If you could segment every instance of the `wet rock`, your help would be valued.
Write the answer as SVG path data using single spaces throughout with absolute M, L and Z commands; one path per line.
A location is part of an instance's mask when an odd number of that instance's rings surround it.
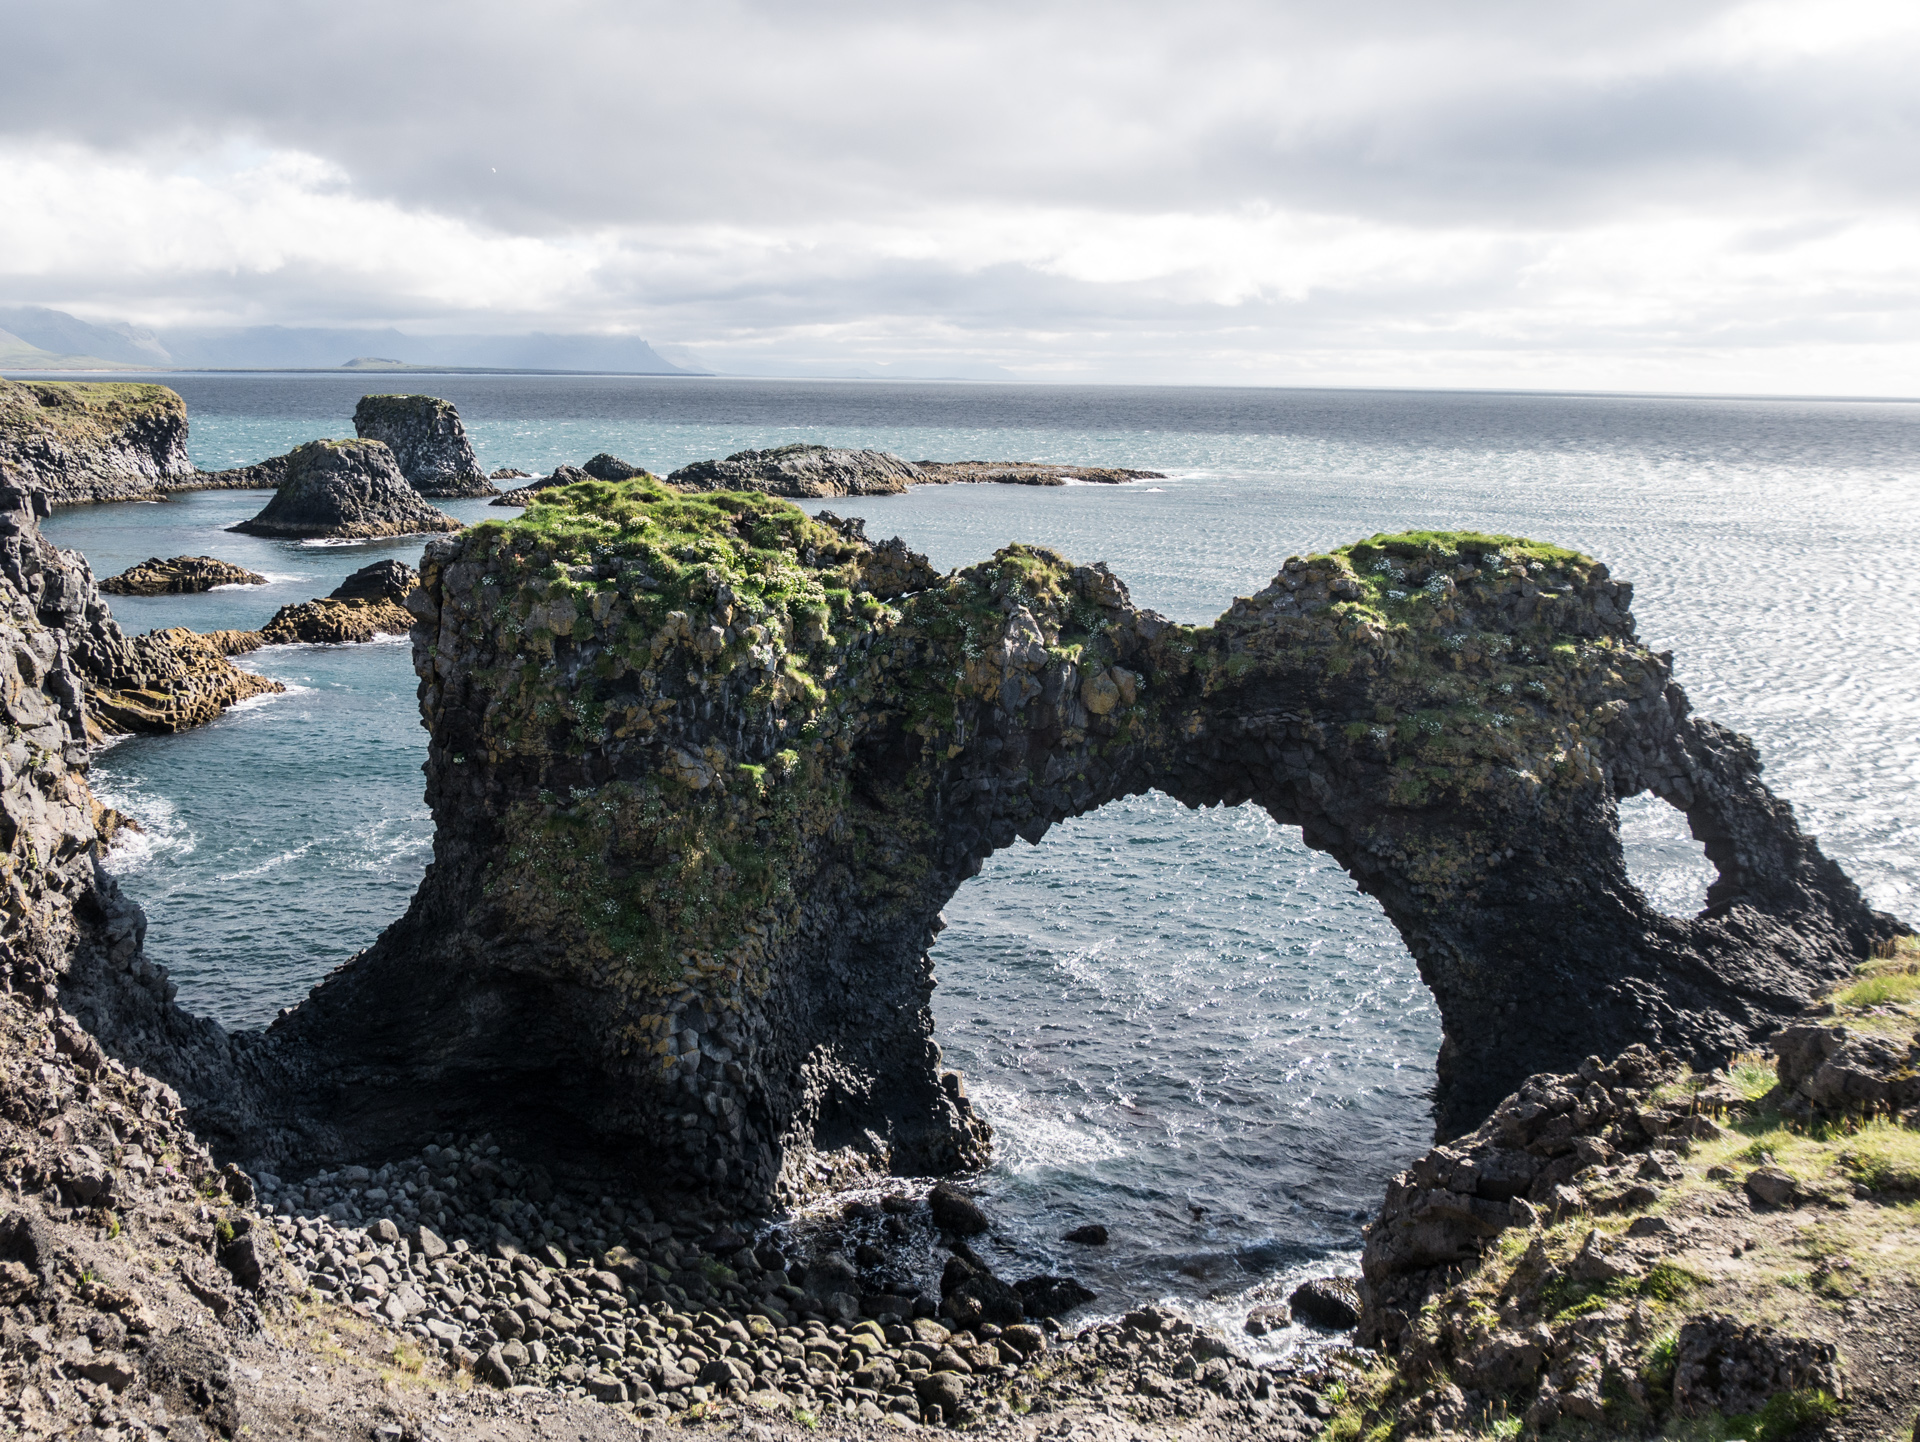
M 1294 1315 L 1330 1330 L 1343 1331 L 1357 1326 L 1360 1319 L 1360 1301 L 1355 1280 L 1347 1277 L 1328 1277 L 1309 1280 L 1294 1289 L 1288 1300 Z
M 154 557 L 99 583 L 99 590 L 109 594 L 147 596 L 204 592 L 223 585 L 266 585 L 265 577 L 234 564 L 206 556 L 182 556 L 164 560 Z
M 1109 1238 L 1108 1228 L 1100 1224 L 1086 1224 L 1070 1231 L 1063 1236 L 1062 1240 L 1072 1244 L 1090 1246 L 1104 1246 L 1108 1244 Z
M 988 1230 L 989 1222 L 983 1210 L 971 1198 L 950 1183 L 940 1182 L 929 1192 L 928 1203 L 934 1222 L 943 1230 L 962 1236 L 977 1235 Z
M 492 501 L 491 505 L 506 507 L 523 507 L 532 503 L 543 491 L 597 479 L 580 467 L 564 464 L 557 467 L 547 476 L 527 485 L 506 491 Z
M 330 597 L 282 607 L 258 633 L 236 638 L 236 649 L 254 649 L 246 640 L 262 645 L 313 644 L 362 644 L 384 636 L 406 636 L 414 620 L 403 607 L 389 600 L 337 600 Z
M 1020 1322 L 1025 1318 L 1024 1304 L 1019 1293 L 994 1274 L 984 1261 L 961 1243 L 947 1261 L 941 1280 L 941 1314 L 953 1320 L 963 1330 L 985 1322 L 1005 1327 Z
M 942 462 L 925 460 L 915 463 L 922 474 L 916 484 L 991 484 L 1057 486 L 1075 482 L 1097 484 L 1119 484 L 1140 479 L 1165 479 L 1165 474 L 1146 470 L 1105 467 L 1087 467 L 1027 461 L 976 461 Z
M 1074 1279 L 1041 1274 L 1014 1282 L 1014 1289 L 1019 1296 L 1026 1315 L 1035 1318 L 1058 1317 L 1097 1299 L 1097 1294 Z
M 420 494 L 437 497 L 458 497 L 496 494 L 496 490 L 480 468 L 455 406 L 443 399 L 421 395 L 367 395 L 360 399 L 353 416 L 358 437 L 383 443 L 391 450 L 400 473 Z
M 1284 1304 L 1270 1304 L 1254 1308 L 1244 1322 L 1243 1328 L 1249 1336 L 1259 1337 L 1284 1330 L 1291 1325 L 1291 1310 Z
M 388 559 L 372 563 L 354 572 L 329 594 L 328 599 L 347 600 L 386 601 L 402 605 L 418 583 L 418 574 L 413 568 L 398 560 Z
M 377 441 L 311 441 L 289 453 L 287 477 L 266 507 L 255 517 L 228 529 L 249 534 L 288 539 L 316 538 L 363 539 L 460 530 L 460 522 L 429 505 L 400 473 L 389 450 Z

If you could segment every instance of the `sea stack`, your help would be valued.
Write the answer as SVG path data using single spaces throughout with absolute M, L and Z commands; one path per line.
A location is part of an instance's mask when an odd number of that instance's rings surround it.
M 461 523 L 427 503 L 401 473 L 389 448 L 378 440 L 319 440 L 297 447 L 287 458 L 287 477 L 263 511 L 250 520 L 229 528 L 233 532 L 288 539 L 326 538 L 363 539 L 460 530 Z
M 381 441 L 392 451 L 401 474 L 420 494 L 436 497 L 460 497 L 498 494 L 477 460 L 455 406 L 443 399 L 424 395 L 368 395 L 361 398 L 353 415 L 356 432 L 361 439 Z

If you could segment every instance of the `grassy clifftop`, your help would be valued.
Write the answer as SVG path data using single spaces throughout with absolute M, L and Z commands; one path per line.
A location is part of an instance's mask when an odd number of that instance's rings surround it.
M 1554 1105 L 1554 1091 L 1579 1095 L 1560 1126 L 1564 1180 L 1527 1190 L 1524 1205 L 1487 1200 L 1498 1151 L 1483 1139 L 1431 1153 L 1408 1174 L 1408 1187 L 1435 1183 L 1429 1195 L 1397 1210 L 1396 1224 L 1447 1217 L 1472 1256 L 1426 1273 L 1424 1302 L 1389 1319 L 1385 1301 L 1410 1270 L 1372 1278 L 1373 1326 L 1385 1333 L 1383 1353 L 1353 1352 L 1331 1398 L 1340 1409 L 1327 1435 L 1336 1442 L 1383 1442 L 1413 1436 L 1593 1439 L 1661 1437 L 1700 1442 L 1823 1437 L 1906 1442 L 1920 1402 L 1920 1082 L 1920 944 L 1906 937 L 1869 962 L 1803 1025 L 1786 1029 L 1771 1048 L 1713 1073 L 1655 1066 L 1635 1104 L 1611 1117 L 1592 1088 L 1614 1078 L 1537 1078 L 1495 1118 L 1517 1139 L 1522 1118 Z M 1479 1183 L 1458 1192 L 1463 1154 Z

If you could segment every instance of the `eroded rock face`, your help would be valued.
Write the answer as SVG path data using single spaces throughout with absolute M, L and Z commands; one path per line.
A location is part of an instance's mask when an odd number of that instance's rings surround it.
M 629 1164 L 642 1184 L 757 1205 L 863 1169 L 939 1172 L 984 1160 L 988 1135 L 932 1039 L 930 948 L 942 904 L 992 851 L 1119 797 L 1157 787 L 1192 805 L 1257 803 L 1340 860 L 1400 927 L 1441 1007 L 1441 1129 L 1464 1130 L 1525 1076 L 1646 1041 L 1690 1057 L 1719 1057 L 1791 1014 L 1897 923 L 1870 910 L 1761 784 L 1751 743 L 1690 715 L 1665 659 L 1634 640 L 1627 588 L 1590 559 L 1506 537 L 1385 537 L 1285 564 L 1270 585 L 1207 627 L 1181 627 L 1133 606 L 1117 576 L 1028 546 L 943 578 L 896 541 L 879 547 L 761 496 L 690 496 L 641 482 L 557 490 L 517 526 L 490 525 L 429 547 L 413 608 L 436 857 L 408 915 L 270 1032 L 270 1068 L 308 1147 L 376 1151 L 460 1115 L 600 1167 Z M 1626 879 L 1614 803 L 1650 787 L 1682 807 L 1721 869 L 1707 914 L 1688 922 L 1659 915 Z
M 353 419 L 358 437 L 382 442 L 392 451 L 402 476 L 424 495 L 443 498 L 497 494 L 478 462 L 455 407 L 444 399 L 422 395 L 367 395 L 358 402 Z
M 720 460 L 701 461 L 675 471 L 667 477 L 669 484 L 687 491 L 752 491 L 781 496 L 823 498 L 853 495 L 897 494 L 922 477 L 919 467 L 887 452 L 798 443 L 771 449 L 742 451 Z
M 388 448 L 377 440 L 323 441 L 302 445 L 288 455 L 286 477 L 267 506 L 256 517 L 228 529 L 237 532 L 271 537 L 361 539 L 458 530 L 461 523 L 427 503 L 400 473 Z
M 190 481 L 198 474 L 186 453 L 187 413 L 179 394 L 158 385 L 126 383 L 22 382 L 0 379 L 0 462 L 16 486 L 39 490 L 54 504 L 147 498 Z
M 222 585 L 265 585 L 267 578 L 235 564 L 204 556 L 184 556 L 164 560 L 154 557 L 99 583 L 99 589 L 108 594 L 146 596 L 205 592 Z

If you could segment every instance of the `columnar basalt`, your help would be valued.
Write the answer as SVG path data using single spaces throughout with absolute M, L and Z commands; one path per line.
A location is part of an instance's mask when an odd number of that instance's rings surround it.
M 198 474 L 187 455 L 187 413 L 180 395 L 163 386 L 121 382 L 18 382 L 0 379 L 0 458 L 15 484 L 39 490 L 54 504 L 147 498 L 193 481 Z
M 1642 1043 L 1715 1058 L 1776 1025 L 1899 923 L 1872 911 L 1760 782 L 1752 744 L 1690 714 L 1665 659 L 1634 640 L 1629 588 L 1585 556 L 1513 538 L 1465 534 L 1388 536 L 1285 563 L 1272 584 L 1203 628 L 1134 607 L 1117 576 L 1028 546 L 943 578 L 905 548 L 757 494 L 683 495 L 646 481 L 556 488 L 513 525 L 491 523 L 429 546 L 413 608 L 436 857 L 408 915 L 274 1027 L 257 1057 L 309 1150 L 379 1152 L 461 1117 L 660 1189 L 704 1188 L 740 1205 L 771 1202 L 848 1167 L 928 1172 L 979 1164 L 988 1141 L 956 1075 L 941 1072 L 928 1005 L 939 908 L 992 851 L 1113 799 L 1157 787 L 1194 806 L 1254 801 L 1341 861 L 1401 929 L 1442 1009 L 1441 1130 L 1469 1127 L 1525 1075 Z M 1651 789 L 1683 809 L 1721 871 L 1707 913 L 1689 921 L 1659 915 L 1627 879 L 1615 819 L 1618 799 Z
M 496 491 L 479 464 L 455 406 L 444 399 L 429 396 L 388 394 L 362 396 L 353 414 L 357 436 L 387 444 L 406 480 L 424 495 L 438 497 L 494 495 Z

